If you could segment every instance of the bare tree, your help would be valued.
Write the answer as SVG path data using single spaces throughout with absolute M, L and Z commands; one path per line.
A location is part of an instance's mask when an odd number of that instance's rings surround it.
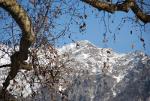
M 12 39 L 14 44 L 13 45 L 17 43 L 17 46 L 19 42 L 19 50 L 15 51 L 15 47 L 13 52 L 10 56 L 11 63 L 0 66 L 0 68 L 5 67 L 10 67 L 10 71 L 4 83 L 3 84 L 3 92 L 4 94 L 6 90 L 9 85 L 10 81 L 11 80 L 15 78 L 20 69 L 30 70 L 41 67 L 35 63 L 39 62 L 36 60 L 38 54 L 34 51 L 43 45 L 44 45 L 45 49 L 46 52 L 48 47 L 53 47 L 57 39 L 61 38 L 63 36 L 67 33 L 69 33 L 67 37 L 74 41 L 71 37 L 71 33 L 70 28 L 71 24 L 74 23 L 79 26 L 80 31 L 84 31 L 86 27 L 86 23 L 82 20 L 87 18 L 87 14 L 80 14 L 82 10 L 84 11 L 85 6 L 83 6 L 83 9 L 79 9 L 75 8 L 80 4 L 82 3 L 90 5 L 96 8 L 96 9 L 105 11 L 109 13 L 113 13 L 117 11 L 127 12 L 131 9 L 133 11 L 137 19 L 140 19 L 144 24 L 149 23 L 150 23 L 150 12 L 145 12 L 143 8 L 145 6 L 150 6 L 150 4 L 149 4 L 143 0 L 111 0 L 113 1 L 107 0 L 54 0 L 0 0 L 0 8 L 3 8 L 7 13 L 8 11 L 8 18 L 10 14 L 13 19 L 12 24 L 13 25 L 8 27 L 4 28 L 4 32 L 8 30 L 12 32 Z M 18 25 L 21 30 L 19 38 L 21 39 L 15 43 L 15 38 L 13 37 L 17 34 L 13 34 L 18 31 L 14 31 L 14 25 L 17 30 L 16 26 Z M 49 73 L 51 76 L 51 78 L 54 82 L 54 72 L 59 74 L 60 70 L 59 69 L 64 65 L 60 65 L 55 67 L 56 71 L 50 70 Z M 68 23 L 62 23 L 64 21 L 61 21 L 61 23 L 56 22 L 56 19 L 60 19 L 60 15 L 64 20 L 65 14 L 70 16 L 70 17 L 66 22 Z M 31 56 L 34 61 L 31 62 L 31 64 L 24 62 L 28 59 L 29 55 Z M 44 71 L 42 68 L 42 73 L 39 74 L 41 74 L 46 72 L 47 68 L 45 66 Z M 2 17 L 2 21 L 7 19 L 3 19 L 4 16 L 1 16 L 0 15 L 0 19 Z M 139 39 L 144 43 L 144 39 Z M 49 63 L 53 63 L 53 59 L 49 59 L 52 61 Z M 29 48 L 33 48 L 29 51 Z M 6 55 L 9 52 L 5 52 Z M 56 52 L 52 52 L 53 55 Z M 51 57 L 47 56 L 45 57 L 49 58 Z M 52 50 L 55 51 L 54 47 Z M 57 63 L 57 61 L 54 62 Z M 61 70 L 64 71 L 64 69 Z M 12 21 L 7 21 L 10 22 Z

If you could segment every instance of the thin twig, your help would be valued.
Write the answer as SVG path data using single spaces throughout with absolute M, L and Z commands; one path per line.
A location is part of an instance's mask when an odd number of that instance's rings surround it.
M 7 64 L 0 66 L 0 68 L 7 67 L 11 67 L 11 64 Z

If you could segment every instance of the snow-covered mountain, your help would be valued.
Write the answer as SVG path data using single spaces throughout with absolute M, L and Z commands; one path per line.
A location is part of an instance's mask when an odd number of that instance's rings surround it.
M 28 86 L 29 86 L 27 81 L 22 78 L 22 82 L 18 81 L 20 85 L 24 87 L 23 94 L 24 98 L 28 101 L 32 99 L 32 101 L 52 101 L 50 95 L 54 93 L 56 98 L 54 99 L 57 101 L 66 101 L 64 100 L 73 101 L 150 101 L 150 57 L 147 55 L 139 51 L 132 52 L 127 54 L 122 54 L 114 52 L 112 49 L 106 48 L 99 48 L 94 45 L 88 41 L 86 40 L 82 40 L 84 41 L 77 41 L 79 42 L 69 44 L 58 49 L 58 53 L 60 56 L 60 62 L 64 63 L 65 67 L 71 71 L 68 73 L 62 73 L 61 75 L 65 80 L 69 82 L 70 83 L 61 83 L 61 85 L 59 85 L 57 90 L 48 90 L 47 87 L 41 87 L 41 86 L 34 83 L 34 87 L 35 91 L 40 92 L 45 92 L 43 93 L 38 93 L 33 97 L 30 96 L 31 92 L 32 93 Z M 31 79 L 31 76 L 32 72 L 28 73 L 26 74 L 28 74 L 28 78 L 26 79 Z M 0 74 L 0 79 L 2 79 L 3 74 Z M 15 94 L 18 94 L 19 90 L 18 91 L 17 89 Z M 0 64 L 2 64 L 3 61 L 0 60 Z M 19 77 L 15 77 L 20 79 L 21 76 L 17 76 Z M 0 71 L 4 71 L 4 69 L 1 69 Z M 59 90 L 58 92 L 56 91 Z
M 149 96 L 150 98 L 150 57 L 139 51 L 134 52 L 126 54 L 122 54 L 116 53 L 111 49 L 105 48 L 98 48 L 89 42 L 87 41 L 82 41 L 72 44 L 70 44 L 61 48 L 60 51 L 64 53 L 69 53 L 70 58 L 72 61 L 66 64 L 69 67 L 76 68 L 74 69 L 78 70 L 77 75 L 78 76 L 74 75 L 73 82 L 71 86 L 67 88 L 66 93 L 69 99 L 69 100 L 74 101 L 147 101 L 145 100 L 150 101 Z

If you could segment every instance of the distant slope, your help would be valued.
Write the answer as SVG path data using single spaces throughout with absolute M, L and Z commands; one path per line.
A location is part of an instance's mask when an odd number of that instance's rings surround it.
M 42 86 L 32 81 L 33 87 L 35 92 L 37 92 L 33 97 L 29 96 L 33 93 L 29 83 L 33 79 L 38 79 L 33 77 L 33 71 L 28 72 L 22 71 L 16 78 L 17 84 L 24 89 L 20 90 L 17 86 L 13 86 L 14 82 L 12 82 L 10 88 L 14 89 L 11 93 L 20 96 L 21 93 L 26 101 L 52 101 L 52 97 L 50 95 L 54 94 L 57 101 L 62 101 L 62 99 L 66 99 L 70 101 L 150 101 L 150 57 L 143 53 L 139 51 L 134 52 L 126 54 L 115 53 L 112 49 L 106 48 L 98 48 L 87 40 L 79 41 L 78 42 L 69 44 L 58 49 L 58 53 L 60 56 L 60 62 L 65 64 L 65 68 L 71 71 L 68 73 L 62 72 L 60 76 L 70 83 L 65 83 L 58 81 L 62 84 L 54 89 L 49 90 L 46 86 Z M 43 54 L 41 50 L 39 53 L 39 60 L 42 65 L 47 63 L 47 59 L 46 61 Z M 1 81 L 1 85 L 4 78 L 6 77 L 7 73 L 1 73 L 0 76 Z M 4 63 L 6 58 L 9 58 L 7 56 L 0 60 L 0 65 Z M 5 71 L 5 69 L 0 68 L 0 72 Z M 23 73 L 27 76 L 26 80 L 22 73 Z M 40 77 L 43 78 L 45 77 Z

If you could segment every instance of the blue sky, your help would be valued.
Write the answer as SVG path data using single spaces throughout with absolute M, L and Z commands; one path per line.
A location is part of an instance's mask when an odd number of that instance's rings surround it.
M 71 35 L 72 33 L 71 40 L 67 35 L 58 40 L 57 45 L 61 46 L 72 42 L 72 39 L 76 41 L 83 40 L 88 40 L 97 46 L 103 48 L 103 47 L 107 48 L 111 48 L 115 51 L 121 53 L 126 53 L 137 50 L 143 51 L 148 54 L 150 55 L 150 24 L 146 24 L 145 31 L 144 30 L 144 29 L 139 27 L 138 24 L 134 23 L 132 25 L 132 21 L 128 19 L 126 19 L 125 23 L 120 24 L 122 20 L 123 22 L 122 18 L 127 18 L 127 17 L 134 18 L 135 15 L 134 15 L 131 10 L 129 13 L 117 12 L 113 14 L 111 14 L 105 13 L 105 16 L 103 11 L 99 11 L 93 8 L 94 7 L 89 7 L 89 5 L 84 4 L 81 3 L 82 7 L 84 5 L 88 8 L 85 9 L 85 13 L 87 14 L 87 19 L 83 19 L 86 24 L 86 30 L 81 33 L 79 30 L 79 26 L 77 25 L 71 25 L 70 30 Z M 68 19 L 71 17 L 68 15 L 64 16 L 66 17 L 61 18 L 60 23 L 61 23 L 68 22 Z M 140 37 L 141 37 L 145 40 L 146 46 L 146 47 L 144 50 L 141 40 L 140 42 Z M 108 41 L 107 43 L 103 43 L 104 35 L 105 31 L 106 33 L 106 38 Z M 0 37 L 3 38 L 3 35 L 7 35 L 2 33 Z M 78 11 L 82 14 L 84 12 L 82 11 Z M 116 36 L 115 39 L 116 38 L 114 42 L 114 35 Z M 105 21 L 105 25 L 104 23 L 104 20 L 103 22 L 102 17 Z M 111 15 L 109 19 L 108 18 L 109 15 Z M 0 29 L 2 26 L 3 25 L 0 25 Z M 131 33 L 131 29 L 132 31 L 132 36 Z M 131 47 L 134 45 L 134 48 Z M 107 28 L 107 32 L 106 32 L 106 28 Z M 120 30 L 117 29 L 119 28 Z M 111 30 L 111 34 L 110 32 Z
M 94 9 L 92 7 L 85 10 L 88 15 L 87 19 L 85 21 L 87 26 L 85 31 L 82 33 L 81 33 L 77 30 L 79 29 L 78 26 L 73 26 L 71 29 L 71 31 L 75 32 L 75 34 L 72 34 L 72 39 L 76 40 L 74 41 L 83 40 L 88 40 L 94 44 L 99 47 L 111 48 L 115 51 L 121 53 L 127 53 L 132 51 L 139 50 L 144 52 L 150 55 L 150 24 L 146 24 L 145 27 L 145 32 L 144 29 L 138 26 L 138 24 L 134 23 L 132 25 L 132 21 L 128 18 L 129 19 L 126 19 L 125 23 L 124 23 L 120 25 L 120 21 L 121 22 L 123 17 L 129 17 L 134 18 L 135 15 L 131 11 L 127 13 L 121 12 L 117 12 L 113 14 L 111 14 L 105 13 L 105 17 L 104 18 L 106 22 L 106 28 L 104 22 L 101 20 L 104 15 L 104 13 L 103 12 L 95 11 L 94 15 L 93 13 L 90 12 Z M 72 42 L 71 40 L 66 37 L 64 38 L 63 38 L 58 42 L 61 46 L 68 43 Z M 106 37 L 108 40 L 108 42 L 107 43 L 103 43 L 103 39 L 104 39 L 103 35 L 106 30 L 107 27 Z M 144 50 L 143 45 L 143 44 L 140 40 L 141 36 L 144 40 L 146 45 Z M 108 21 L 108 17 L 110 14 L 111 16 L 109 19 L 109 24 Z M 114 42 L 114 35 L 115 33 L 116 38 Z M 111 34 L 108 30 L 108 26 L 111 32 Z M 114 21 L 113 22 L 113 23 L 110 22 Z M 120 28 L 120 30 L 117 29 Z M 131 47 L 135 46 L 134 47 L 134 48 Z M 131 33 L 132 30 L 132 35 Z M 119 26 L 121 27 L 118 27 Z

